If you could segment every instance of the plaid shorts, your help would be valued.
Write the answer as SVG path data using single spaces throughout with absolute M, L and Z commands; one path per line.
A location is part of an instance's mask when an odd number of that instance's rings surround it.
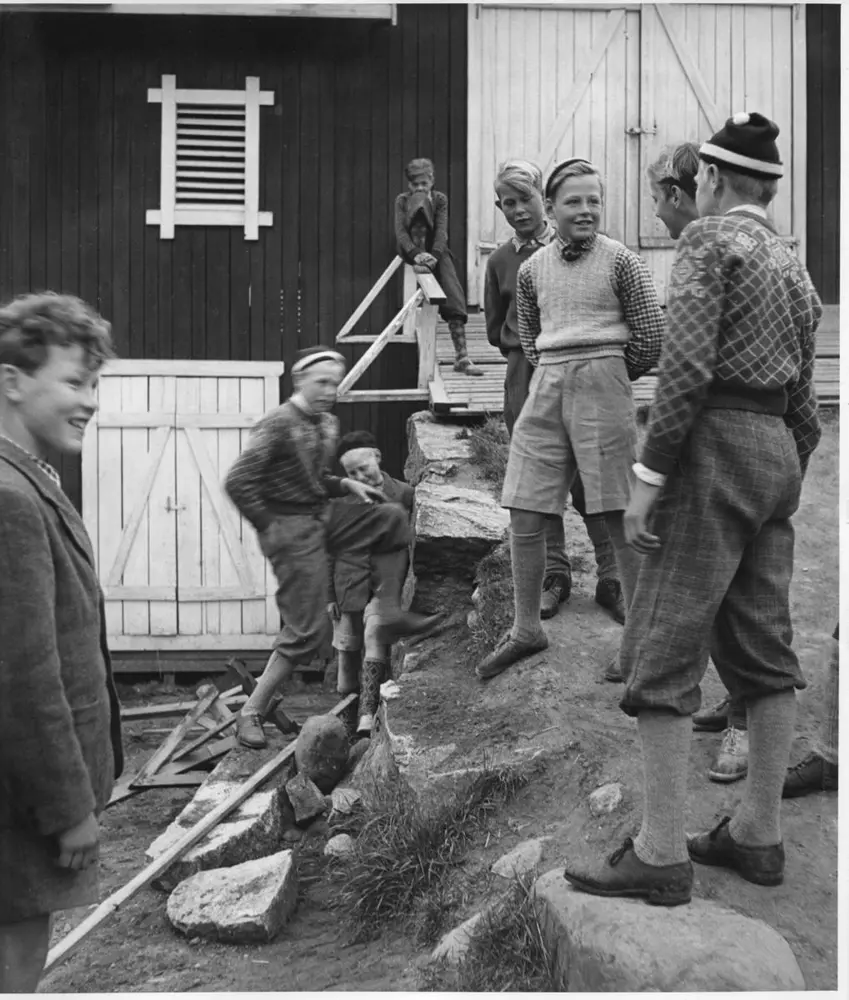
M 732 699 L 744 700 L 807 686 L 792 646 L 789 591 L 793 568 L 794 532 L 790 519 L 798 507 L 802 480 L 794 438 L 781 417 L 740 410 L 704 409 L 698 416 L 676 470 L 668 478 L 653 514 L 652 529 L 662 540 L 662 547 L 643 557 L 625 626 L 620 661 L 626 683 L 621 708 L 631 716 L 644 709 L 668 709 L 684 716 L 696 712 L 701 704 L 700 684 L 710 655 Z
M 504 507 L 548 514 L 562 514 L 572 482 L 579 473 L 584 487 L 586 512 L 590 514 L 626 509 L 630 496 L 637 441 L 636 411 L 623 357 L 605 357 L 539 366 L 533 376 L 528 396 L 513 429 L 501 502 Z

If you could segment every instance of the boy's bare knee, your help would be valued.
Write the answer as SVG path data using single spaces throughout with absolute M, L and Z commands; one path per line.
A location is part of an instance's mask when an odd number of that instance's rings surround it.
M 515 509 L 511 509 L 510 514 L 512 532 L 516 534 L 532 534 L 542 530 L 544 526 L 545 515 L 539 512 Z

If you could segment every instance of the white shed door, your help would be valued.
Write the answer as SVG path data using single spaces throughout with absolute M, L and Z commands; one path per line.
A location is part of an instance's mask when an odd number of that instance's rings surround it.
M 236 648 L 266 644 L 279 628 L 274 578 L 260 552 L 254 530 L 240 519 L 222 490 L 222 479 L 243 448 L 255 420 L 278 402 L 280 365 L 239 363 L 117 361 L 100 376 L 99 411 L 87 435 L 83 459 L 83 514 L 95 548 L 98 568 L 106 599 L 107 630 L 115 650 Z
M 773 117 L 781 127 L 779 142 L 786 168 L 773 214 L 780 232 L 796 239 L 804 256 L 805 57 L 804 13 L 789 4 L 646 4 L 639 7 L 503 5 L 476 4 L 469 7 L 468 228 L 469 303 L 480 304 L 487 253 L 508 237 L 509 230 L 494 203 L 493 183 L 498 163 L 514 155 L 537 161 L 546 175 L 557 160 L 583 155 L 598 165 L 605 180 L 605 232 L 643 254 L 664 297 L 673 246 L 654 217 L 644 169 L 662 146 L 690 139 L 703 141 L 737 110 L 758 110 Z

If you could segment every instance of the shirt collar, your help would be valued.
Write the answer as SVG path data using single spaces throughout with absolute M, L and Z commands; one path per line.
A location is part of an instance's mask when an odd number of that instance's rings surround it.
M 728 210 L 725 214 L 730 214 L 738 212 L 745 212 L 754 214 L 766 220 L 768 218 L 766 209 L 761 206 L 753 204 L 745 204 L 735 206 Z
M 515 232 L 510 239 L 517 254 L 527 247 L 535 247 L 539 248 L 549 245 L 555 234 L 554 228 L 547 219 L 546 224 L 542 233 L 523 241 Z
M 0 437 L 12 445 L 19 451 L 29 458 L 57 487 L 61 489 L 61 479 L 58 472 L 51 464 L 40 458 L 11 438 L 4 434 L 0 433 Z

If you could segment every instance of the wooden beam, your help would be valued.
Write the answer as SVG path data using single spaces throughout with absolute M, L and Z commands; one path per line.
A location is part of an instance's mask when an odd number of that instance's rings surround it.
M 419 289 L 414 296 L 408 301 L 378 336 L 371 346 L 347 374 L 338 387 L 337 394 L 339 398 L 350 389 L 353 384 L 357 381 L 381 352 L 393 334 L 402 324 L 405 318 L 410 311 L 416 308 L 423 297 L 423 293 Z
M 340 403 L 348 403 L 363 402 L 374 403 L 398 401 L 426 402 L 429 397 L 428 392 L 420 389 L 394 389 L 390 390 L 352 390 L 336 400 Z
M 296 742 L 292 742 L 260 768 L 217 807 L 200 820 L 161 855 L 139 873 L 126 885 L 111 895 L 49 952 L 45 965 L 45 971 L 63 960 L 97 927 L 158 876 L 164 872 L 252 795 L 258 789 L 279 772 L 294 755 Z M 356 700 L 356 695 L 349 695 L 337 704 L 329 713 L 338 716 Z
M 350 342 L 349 335 L 356 325 L 385 286 L 389 280 L 403 263 L 402 257 L 396 255 L 375 283 L 357 308 L 336 336 L 336 343 L 346 340 Z
M 437 369 L 436 356 L 436 330 L 438 315 L 437 306 L 429 302 L 421 307 L 417 328 L 419 369 L 418 367 L 418 388 L 427 391 Z
M 432 273 L 428 272 L 419 273 L 414 271 L 417 283 L 423 292 L 427 301 L 433 305 L 439 305 L 444 304 L 446 300 L 446 296 L 438 281 Z
M 669 19 L 668 12 L 664 12 L 662 4 L 656 3 L 652 5 L 667 35 L 687 79 L 694 91 L 712 132 L 719 131 L 725 119 L 721 117 L 698 67 L 680 40 Z

